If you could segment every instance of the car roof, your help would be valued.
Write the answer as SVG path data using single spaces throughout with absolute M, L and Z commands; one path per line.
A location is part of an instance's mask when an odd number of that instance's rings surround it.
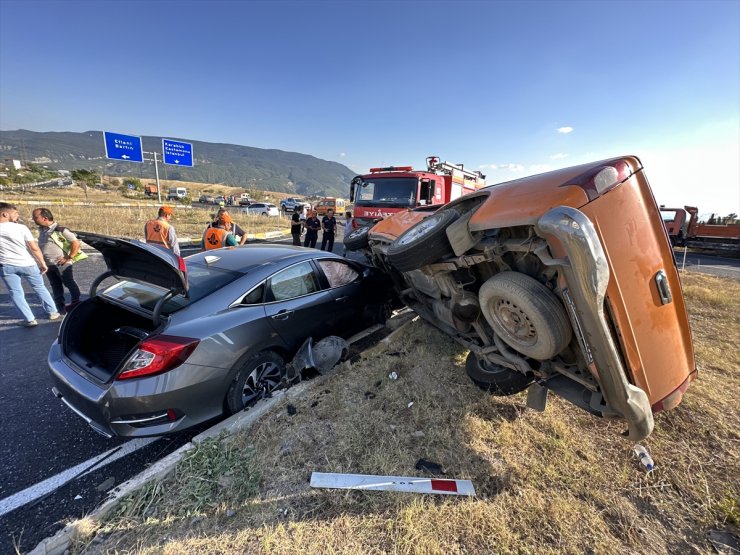
M 278 244 L 253 244 L 236 247 L 229 247 L 220 249 L 204 251 L 187 257 L 185 262 L 206 264 L 227 270 L 246 273 L 257 267 L 274 264 L 290 260 L 295 262 L 319 258 L 336 258 L 344 261 L 343 257 L 324 251 L 319 251 L 315 249 Z M 206 262 L 206 257 L 218 257 L 218 261 Z

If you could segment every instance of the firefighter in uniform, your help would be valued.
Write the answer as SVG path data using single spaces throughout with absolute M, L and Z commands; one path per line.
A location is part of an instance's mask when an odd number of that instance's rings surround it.
M 201 248 L 205 250 L 217 249 L 228 246 L 237 246 L 238 244 L 235 235 L 231 232 L 232 220 L 229 214 L 225 212 L 218 215 L 217 225 L 208 227 L 204 232 L 201 244 Z
M 180 256 L 180 251 L 174 226 L 170 222 L 173 215 L 173 208 L 166 206 L 159 207 L 158 218 L 150 220 L 145 224 L 144 231 L 146 243 L 154 244 L 166 249 L 171 250 L 175 255 Z

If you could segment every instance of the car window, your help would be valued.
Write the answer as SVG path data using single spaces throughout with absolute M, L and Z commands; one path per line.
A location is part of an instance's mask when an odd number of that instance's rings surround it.
M 200 264 L 196 264 L 186 260 L 189 294 L 187 298 L 179 295 L 171 298 L 164 303 L 162 310 L 163 314 L 169 314 L 207 296 L 244 275 L 240 272 L 222 269 Z M 147 283 L 123 280 L 107 288 L 102 294 L 106 296 L 132 306 L 153 310 L 158 300 L 167 293 L 166 289 Z
M 320 260 L 319 264 L 329 283 L 330 288 L 339 287 L 354 282 L 360 278 L 360 273 L 348 264 L 344 262 L 335 260 Z
M 246 295 L 243 300 L 241 304 L 252 305 L 257 304 L 262 304 L 264 297 L 265 284 L 262 283 Z
M 319 290 L 313 269 L 309 262 L 304 262 L 290 267 L 277 273 L 271 278 L 266 299 L 269 301 L 281 301 L 290 299 L 313 293 Z

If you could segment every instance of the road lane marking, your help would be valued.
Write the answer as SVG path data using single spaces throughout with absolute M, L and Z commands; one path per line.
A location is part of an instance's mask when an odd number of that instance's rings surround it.
M 160 439 L 158 436 L 149 438 L 139 438 L 131 440 L 118 447 L 109 450 L 88 460 L 6 498 L 0 500 L 0 517 L 16 509 L 34 501 L 55 490 L 74 478 L 83 476 L 93 470 L 97 470 Z M 95 466 L 99 461 L 103 461 L 99 465 Z

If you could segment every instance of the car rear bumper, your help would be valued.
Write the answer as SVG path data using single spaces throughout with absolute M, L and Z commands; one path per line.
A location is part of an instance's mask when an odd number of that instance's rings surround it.
M 575 208 L 560 206 L 550 210 L 539 219 L 536 225 L 537 233 L 544 238 L 553 237 L 561 244 L 565 252 L 565 257 L 552 262 L 565 278 L 564 300 L 576 334 L 587 362 L 598 379 L 605 400 L 611 408 L 626 420 L 629 429 L 627 438 L 637 441 L 648 436 L 653 430 L 653 415 L 647 393 L 629 382 L 605 314 L 604 302 L 610 275 L 607 259 L 595 228 L 587 216 Z
M 98 383 L 86 378 L 64 357 L 59 343 L 55 342 L 50 348 L 48 362 L 53 386 L 51 392 L 97 432 L 105 436 L 142 437 L 160 435 L 176 432 L 218 416 L 223 412 L 223 400 L 227 385 L 225 371 L 184 365 L 164 375 L 109 383 Z M 170 387 L 183 379 L 178 373 L 198 374 L 196 379 L 189 378 L 182 387 Z M 173 420 L 153 417 L 167 414 L 167 409 L 173 409 L 176 415 Z

